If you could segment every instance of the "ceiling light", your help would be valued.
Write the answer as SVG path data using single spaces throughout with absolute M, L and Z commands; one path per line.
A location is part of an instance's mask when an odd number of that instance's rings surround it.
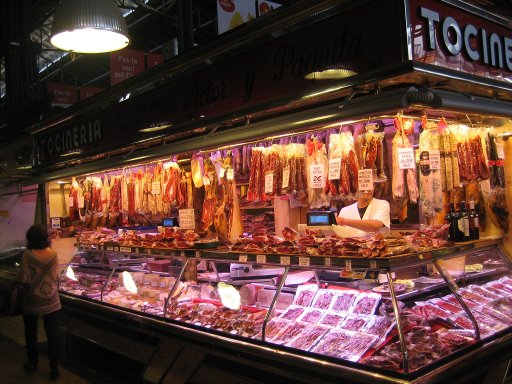
M 318 71 L 312 72 L 306 75 L 304 79 L 317 80 L 326 80 L 341 79 L 346 78 L 357 75 L 357 72 L 351 70 L 346 68 L 330 68 L 322 71 Z
M 129 44 L 130 40 L 126 23 L 119 9 L 112 0 L 62 0 L 55 13 L 52 26 L 51 43 L 56 47 L 66 51 L 85 53 L 95 53 L 115 51 L 124 48 Z
M 161 123 L 159 124 L 153 124 L 146 128 L 140 129 L 139 132 L 153 132 L 163 130 L 167 128 L 172 127 L 172 124 L 168 123 Z

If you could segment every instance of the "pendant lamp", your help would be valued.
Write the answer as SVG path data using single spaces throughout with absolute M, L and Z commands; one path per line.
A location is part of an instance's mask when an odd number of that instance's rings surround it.
M 115 51 L 124 48 L 129 44 L 130 40 L 126 23 L 119 9 L 112 0 L 62 0 L 58 6 L 54 15 L 50 42 L 56 47 L 63 50 L 80 53 L 95 53 Z

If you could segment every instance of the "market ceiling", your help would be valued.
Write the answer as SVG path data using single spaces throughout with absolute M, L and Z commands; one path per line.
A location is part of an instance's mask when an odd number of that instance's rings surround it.
M 0 20 L 2 27 L 0 46 L 1 75 L 0 82 L 1 93 L 0 108 L 0 145 L 15 141 L 24 136 L 29 136 L 28 127 L 59 112 L 61 107 L 51 107 L 51 101 L 46 92 L 46 82 L 54 82 L 74 85 L 78 87 L 96 87 L 109 89 L 110 85 L 110 54 L 85 54 L 72 56 L 53 48 L 48 39 L 51 28 L 52 17 L 58 2 L 54 0 L 4 0 L 1 7 Z M 180 27 L 182 32 L 187 30 L 182 23 L 183 8 L 186 3 L 190 5 L 191 20 L 190 31 L 194 45 L 203 45 L 216 39 L 217 35 L 216 0 L 115 0 L 125 15 L 132 41 L 129 48 L 146 52 L 162 53 L 172 45 L 173 39 L 180 39 Z M 512 19 L 512 0 L 493 1 L 474 0 L 468 2 L 479 6 L 488 11 Z M 298 1 L 288 0 L 275 1 L 285 7 Z M 314 5 L 315 1 L 305 0 L 299 2 L 305 7 Z

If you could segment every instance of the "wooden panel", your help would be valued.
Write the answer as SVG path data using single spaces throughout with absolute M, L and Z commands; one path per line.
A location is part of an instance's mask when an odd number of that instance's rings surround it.
M 180 354 L 162 382 L 162 384 L 183 384 L 187 383 L 194 374 L 198 368 L 201 364 L 206 354 L 195 349 L 191 348 L 184 348 Z
M 147 364 L 150 360 L 154 353 L 155 347 L 132 339 L 128 337 L 102 329 L 94 325 L 91 325 L 74 318 L 70 320 L 67 328 L 68 332 L 79 337 L 92 341 L 108 349 L 137 361 Z
M 166 373 L 168 369 L 174 362 L 180 354 L 183 349 L 183 345 L 167 339 L 165 339 L 159 346 L 155 354 L 146 369 L 143 376 L 145 383 L 159 383 Z
M 261 384 L 261 381 L 253 380 L 249 378 L 237 375 L 236 373 L 231 372 L 220 369 L 217 367 L 206 364 L 203 364 L 198 370 L 194 376 L 193 375 L 192 382 L 195 384 L 209 384 L 213 383 L 234 384 Z

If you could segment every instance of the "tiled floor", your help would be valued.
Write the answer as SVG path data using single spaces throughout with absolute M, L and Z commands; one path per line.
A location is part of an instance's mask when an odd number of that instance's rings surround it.
M 40 360 L 37 372 L 31 373 L 27 373 L 22 370 L 22 363 L 26 360 L 25 355 L 23 323 L 21 316 L 16 317 L 0 317 L 0 383 L 5 384 L 19 384 L 52 383 L 56 382 L 68 384 L 102 383 L 115 384 L 119 382 L 109 373 L 102 370 L 98 370 L 96 366 L 89 366 L 80 360 L 66 355 L 63 344 L 61 350 L 61 356 L 60 377 L 57 381 L 53 381 L 49 379 L 50 373 L 46 350 L 47 346 L 41 319 L 39 322 L 40 326 L 39 333 L 39 346 Z

